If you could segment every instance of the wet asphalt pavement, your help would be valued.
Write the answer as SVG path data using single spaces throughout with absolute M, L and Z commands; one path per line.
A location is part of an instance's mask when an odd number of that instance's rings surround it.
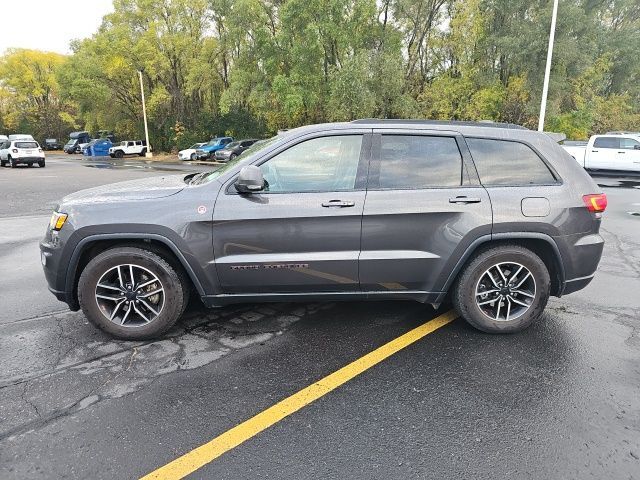
M 132 159 L 96 167 L 75 157 L 49 156 L 47 169 L 0 169 L 0 184 L 5 201 L 0 207 L 0 301 L 0 478 L 137 478 L 206 442 L 284 398 L 439 314 L 430 307 L 410 302 L 243 305 L 207 311 L 195 304 L 165 339 L 151 342 L 117 342 L 90 326 L 80 312 L 70 313 L 47 292 L 36 249 L 56 200 L 76 189 L 125 179 L 210 168 L 185 164 L 154 166 Z M 188 478 L 453 478 L 640 478 L 640 178 L 595 177 L 610 199 L 602 230 L 607 244 L 597 277 L 585 290 L 560 299 L 552 298 L 542 321 L 520 334 L 505 336 L 482 335 L 458 319 L 412 345 L 195 472 Z

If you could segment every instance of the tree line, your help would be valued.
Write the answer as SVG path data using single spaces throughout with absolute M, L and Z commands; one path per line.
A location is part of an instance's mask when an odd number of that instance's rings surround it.
M 143 129 L 137 71 L 142 71 L 146 93 L 150 133 L 156 149 L 180 148 L 216 135 L 265 136 L 282 129 L 312 123 L 370 117 L 511 121 L 534 129 L 537 123 L 552 6 L 549 0 L 114 0 L 114 12 L 105 16 L 97 32 L 91 38 L 73 42 L 71 56 L 13 48 L 0 59 L 0 129 L 62 138 L 73 129 L 113 130 L 119 138 L 141 136 Z M 635 0 L 560 0 L 546 127 L 576 139 L 607 130 L 640 130 L 640 4 Z

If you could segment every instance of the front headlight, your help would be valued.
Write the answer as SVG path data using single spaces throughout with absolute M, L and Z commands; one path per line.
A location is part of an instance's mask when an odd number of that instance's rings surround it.
M 50 220 L 50 224 L 49 225 L 50 229 L 56 231 L 60 231 L 63 226 L 68 218 L 67 214 L 54 211 Z

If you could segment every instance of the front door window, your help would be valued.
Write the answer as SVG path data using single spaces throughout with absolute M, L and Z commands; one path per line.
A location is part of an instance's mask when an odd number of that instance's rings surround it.
M 342 135 L 316 138 L 302 142 L 282 152 L 260 166 L 267 184 L 265 192 L 278 193 L 329 192 L 353 190 L 356 182 L 362 139 L 362 135 Z

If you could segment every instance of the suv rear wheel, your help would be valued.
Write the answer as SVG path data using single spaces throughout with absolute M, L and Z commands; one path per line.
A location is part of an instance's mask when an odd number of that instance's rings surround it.
M 461 272 L 453 291 L 453 303 L 455 308 L 468 323 L 480 330 L 490 333 L 513 333 L 523 330 L 540 317 L 547 303 L 550 293 L 550 277 L 546 265 L 534 252 L 517 245 L 504 245 L 485 250 L 470 261 Z
M 84 269 L 79 279 L 78 297 L 83 313 L 94 325 L 108 333 L 122 339 L 133 340 L 153 338 L 162 334 L 172 327 L 185 310 L 189 295 L 189 290 L 185 280 L 166 260 L 151 251 L 134 247 L 116 247 L 99 254 L 90 261 Z

